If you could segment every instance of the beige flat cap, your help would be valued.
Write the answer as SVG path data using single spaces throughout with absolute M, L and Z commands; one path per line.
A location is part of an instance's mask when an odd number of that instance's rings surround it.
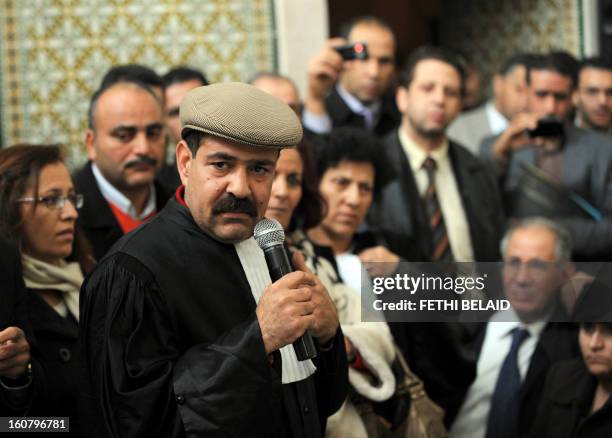
M 303 133 L 300 121 L 290 107 L 271 95 L 251 85 L 236 82 L 214 84 L 196 88 L 188 92 L 183 99 L 180 106 L 180 118 L 182 126 L 182 138 L 190 130 L 196 130 L 242 144 L 254 146 L 283 148 L 297 145 L 301 140 Z

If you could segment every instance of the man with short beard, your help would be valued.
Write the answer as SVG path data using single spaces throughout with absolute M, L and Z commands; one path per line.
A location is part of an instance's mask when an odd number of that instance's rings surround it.
M 612 64 L 604 59 L 596 58 L 590 58 L 582 61 L 579 70 L 577 87 L 573 94 L 573 102 L 576 107 L 576 113 L 575 124 L 584 129 L 598 131 L 604 133 L 610 134 L 612 129 Z
M 397 105 L 402 115 L 402 125 L 385 139 L 390 162 L 398 176 L 396 180 L 384 190 L 380 211 L 375 222 L 384 229 L 393 230 L 417 240 L 421 253 L 429 256 L 432 261 L 451 259 L 458 262 L 498 260 L 497 244 L 501 235 L 503 221 L 497 187 L 482 163 L 462 146 L 447 138 L 445 131 L 461 110 L 461 98 L 464 80 L 464 69 L 451 53 L 441 48 L 423 47 L 411 54 L 403 71 L 401 84 L 396 94 Z M 401 255 L 407 252 L 406 242 L 397 241 L 392 251 Z
M 610 260 L 612 244 L 612 140 L 609 136 L 575 127 L 569 120 L 572 107 L 571 97 L 575 87 L 574 66 L 563 53 L 552 52 L 544 55 L 534 55 L 529 62 L 526 76 L 527 90 L 527 111 L 516 115 L 504 132 L 497 136 L 485 139 L 481 145 L 481 157 L 496 176 L 503 194 L 507 214 L 511 217 L 523 217 L 535 215 L 553 218 L 569 230 L 574 241 L 574 260 Z M 546 125 L 541 122 L 555 122 L 558 129 L 548 132 L 537 129 Z
M 180 105 L 181 137 L 175 154 L 182 185 L 155 218 L 120 240 L 83 283 L 80 328 L 91 391 L 91 401 L 92 433 L 103 436 L 216 437 L 270 437 L 323 438 L 327 417 L 339 409 L 347 394 L 348 374 L 343 338 L 336 310 L 322 282 L 306 268 L 301 254 L 293 255 L 294 271 L 272 283 L 262 250 L 253 239 L 254 228 L 266 211 L 280 149 L 297 145 L 303 136 L 300 121 L 288 105 L 248 84 L 227 83 L 194 88 L 185 96 Z M 292 343 L 309 330 L 318 352 L 316 358 L 298 360 Z
M 389 163 L 397 178 L 385 186 L 379 202 L 370 209 L 369 223 L 394 236 L 388 243 L 389 250 L 407 260 L 416 252 L 427 257 L 422 261 L 451 262 L 498 261 L 498 243 L 502 233 L 503 220 L 501 203 L 495 183 L 479 160 L 463 147 L 447 138 L 446 129 L 460 111 L 464 76 L 463 68 L 453 55 L 443 48 L 421 47 L 410 56 L 403 71 L 401 84 L 396 93 L 397 106 L 402 114 L 402 125 L 385 139 L 385 145 Z M 447 411 L 445 421 L 451 422 L 459 407 L 460 396 L 472 381 L 471 367 L 459 347 L 457 326 L 433 323 L 391 324 L 392 333 L 411 367 L 424 381 L 428 394 Z
M 85 197 L 85 205 L 80 211 L 79 222 L 92 246 L 95 257 L 99 260 L 120 237 L 156 214 L 163 206 L 171 194 L 154 180 L 164 161 L 165 145 L 164 119 L 162 105 L 154 91 L 143 83 L 132 81 L 120 81 L 100 88 L 92 97 L 88 114 L 89 124 L 85 140 L 90 161 L 75 175 L 75 186 Z

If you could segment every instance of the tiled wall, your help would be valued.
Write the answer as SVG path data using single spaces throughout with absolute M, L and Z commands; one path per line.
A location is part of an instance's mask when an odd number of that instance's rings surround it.
M 68 145 L 70 162 L 76 164 L 84 160 L 83 138 L 86 127 L 86 113 L 89 99 L 106 70 L 114 64 L 139 63 L 150 66 L 162 75 L 173 65 L 186 64 L 203 69 L 211 81 L 244 80 L 258 70 L 271 70 L 276 65 L 273 18 L 273 1 L 267 0 L 0 0 L 0 82 L 2 145 L 7 146 L 17 142 L 60 143 Z
M 498 68 L 505 58 L 517 51 L 545 52 L 551 49 L 564 49 L 576 56 L 582 55 L 581 0 L 443 0 L 439 25 L 439 37 L 442 44 L 457 48 L 468 54 L 476 64 L 480 66 L 487 77 Z

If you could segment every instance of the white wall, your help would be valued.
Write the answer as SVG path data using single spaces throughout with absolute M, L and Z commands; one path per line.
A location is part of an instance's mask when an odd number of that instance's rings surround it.
M 275 0 L 274 7 L 275 12 L 279 72 L 293 79 L 297 85 L 303 98 L 307 84 L 307 66 L 311 57 L 320 51 L 329 34 L 327 0 Z
M 596 56 L 600 53 L 598 33 L 599 29 L 598 22 L 597 0 L 583 0 L 581 5 L 582 9 L 582 15 L 583 39 L 584 51 L 583 55 L 587 57 Z

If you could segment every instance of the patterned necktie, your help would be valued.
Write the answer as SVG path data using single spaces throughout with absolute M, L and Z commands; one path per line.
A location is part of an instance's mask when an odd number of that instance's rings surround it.
M 428 185 L 424 195 L 424 199 L 430 228 L 432 232 L 433 251 L 432 256 L 432 261 L 452 262 L 453 256 L 450 247 L 447 233 L 436 191 L 435 178 L 435 174 L 437 166 L 436 162 L 432 157 L 427 157 L 423 164 L 423 169 L 427 172 L 428 180 Z
M 486 438 L 516 438 L 518 435 L 518 424 L 519 404 L 518 395 L 521 385 L 521 379 L 518 364 L 518 352 L 521 345 L 530 335 L 526 329 L 520 328 L 515 328 L 512 333 L 512 343 L 510 349 L 502 365 L 492 397 L 488 420 Z

